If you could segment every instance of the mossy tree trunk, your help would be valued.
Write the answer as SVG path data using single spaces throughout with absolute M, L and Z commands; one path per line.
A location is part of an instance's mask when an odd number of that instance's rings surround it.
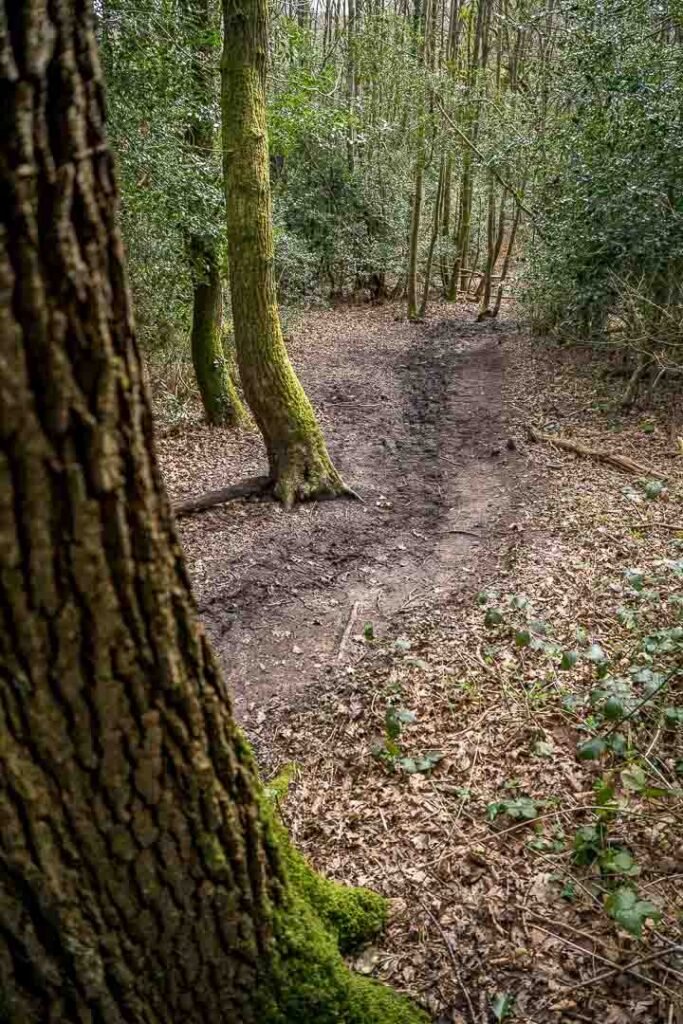
M 274 254 L 265 98 L 268 26 L 267 0 L 223 0 L 224 22 L 224 48 L 222 66 L 222 97 L 224 172 L 227 205 L 230 282 L 237 357 L 245 396 L 265 441 L 275 493 L 287 507 L 300 500 L 344 494 L 346 489 L 331 461 L 316 416 L 288 358 L 280 324 L 273 262 Z
M 0 926 L 0 1018 L 10 1024 L 226 1024 L 417 1022 L 425 1017 L 393 992 L 350 974 L 341 960 L 337 943 L 347 947 L 382 926 L 384 901 L 367 891 L 346 889 L 317 877 L 290 848 L 259 785 L 248 747 L 235 726 L 220 675 L 198 624 L 181 554 L 153 454 L 152 419 L 133 333 L 110 158 L 103 136 L 103 104 L 89 0 L 26 0 L 20 5 L 2 0 L 0 159 L 0 278 L 2 282 L 0 384 Z
M 238 424 L 247 417 L 234 380 L 236 368 L 228 350 L 224 349 L 222 333 L 222 278 L 218 236 L 194 231 L 188 240 L 193 286 L 191 349 L 193 364 L 207 422 L 214 425 Z M 189 38 L 191 57 L 191 75 L 195 113 L 187 133 L 187 144 L 210 162 L 216 143 L 211 107 L 218 84 L 213 73 L 211 34 L 215 18 L 212 0 L 183 0 L 183 12 Z

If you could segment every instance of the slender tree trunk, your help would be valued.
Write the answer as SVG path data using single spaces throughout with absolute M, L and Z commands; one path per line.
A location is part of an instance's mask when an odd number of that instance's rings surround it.
M 482 280 L 479 316 L 481 318 L 490 315 L 489 307 L 491 296 L 492 275 L 494 271 L 496 255 L 495 251 L 496 247 L 495 191 L 493 175 L 489 175 L 488 201 L 487 208 L 487 255 L 484 273 Z
M 451 209 L 452 153 L 448 152 L 446 160 L 442 214 L 441 235 L 442 250 L 439 263 L 442 287 L 444 294 L 448 291 L 449 277 L 447 251 L 447 246 L 450 235 Z
M 429 245 L 425 270 L 422 299 L 419 312 L 419 318 L 425 318 L 427 310 L 434 252 L 438 236 L 441 214 L 445 176 L 445 161 L 442 157 L 435 201 L 432 232 Z
M 506 193 L 503 189 L 500 206 L 498 212 L 498 219 L 494 237 L 494 246 L 491 261 L 493 274 L 500 255 L 504 238 L 506 205 L 505 201 L 506 197 Z M 484 278 L 482 278 L 476 292 L 476 297 L 480 300 L 484 287 Z
M 385 911 L 379 896 L 326 883 L 291 850 L 261 791 L 249 749 L 232 719 L 229 699 L 198 622 L 168 504 L 153 455 L 152 418 L 133 332 L 110 157 L 103 134 L 104 114 L 90 3 L 82 0 L 29 0 L 9 6 L 1 0 L 0 77 L 3 111 L 0 123 L 0 277 L 2 281 L 0 388 L 0 873 L 0 1014 L 8 1024 L 259 1024 L 427 1022 L 422 1014 L 388 990 L 349 973 L 338 952 L 380 927 Z
M 473 193 L 473 173 L 471 153 L 467 150 L 463 156 L 464 163 L 460 191 L 460 200 L 458 221 L 456 235 L 456 252 L 452 268 L 447 297 L 448 301 L 456 301 L 458 296 L 458 288 L 466 289 L 466 278 L 467 258 L 469 250 Z
M 216 252 L 206 251 L 203 246 L 195 247 L 195 259 L 191 340 L 192 359 L 207 423 L 214 425 L 237 424 L 246 420 L 246 414 L 235 383 L 236 367 L 230 348 L 225 349 L 222 331 L 222 278 Z M 202 272 L 198 267 L 200 258 L 204 264 Z
M 409 320 L 416 320 L 418 316 L 418 295 L 417 272 L 422 202 L 423 196 L 423 169 L 424 163 L 423 140 L 419 140 L 419 151 L 416 159 L 409 245 L 409 259 L 407 275 L 407 315 Z
M 349 172 L 353 173 L 355 169 L 355 150 L 356 146 L 355 139 L 356 78 L 355 59 L 356 6 L 357 0 L 347 0 L 348 9 L 347 20 L 347 106 L 349 117 L 349 124 L 347 142 L 347 161 Z
M 492 317 L 497 317 L 501 306 L 504 288 L 504 284 L 508 274 L 517 233 L 521 219 L 522 211 L 521 205 L 517 204 L 505 254 L 501 270 L 495 303 L 492 312 Z
M 222 288 L 219 247 L 214 237 L 206 233 L 193 232 L 188 239 L 193 281 L 193 302 L 191 334 L 191 349 L 193 364 L 207 422 L 216 425 L 234 424 L 243 421 L 246 416 L 233 379 L 235 368 L 229 353 L 224 351 L 222 340 Z M 211 107 L 217 85 L 212 70 L 210 37 L 212 25 L 212 0 L 184 0 L 184 12 L 190 37 L 191 75 L 196 113 L 187 133 L 187 144 L 210 161 L 216 144 Z
M 348 492 L 331 461 L 316 416 L 288 358 L 279 320 L 273 262 L 274 256 L 265 101 L 265 78 L 267 55 L 267 0 L 222 0 L 225 25 L 222 68 L 223 88 L 223 139 L 231 293 L 237 357 L 245 396 L 265 441 L 275 494 L 288 507 L 298 500 L 342 494 Z

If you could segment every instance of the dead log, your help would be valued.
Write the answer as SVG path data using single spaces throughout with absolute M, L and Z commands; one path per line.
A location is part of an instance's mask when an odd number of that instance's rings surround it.
M 626 456 L 600 449 L 592 449 L 578 442 L 560 436 L 542 434 L 530 425 L 527 430 L 532 441 L 548 443 L 556 447 L 599 462 L 610 465 L 623 471 L 637 475 L 648 476 L 664 481 L 668 479 L 667 475 L 652 467 L 636 461 Z

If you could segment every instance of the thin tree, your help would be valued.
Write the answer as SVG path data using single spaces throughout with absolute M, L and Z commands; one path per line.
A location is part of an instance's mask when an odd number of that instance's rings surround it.
M 215 425 L 239 423 L 245 419 L 246 414 L 233 379 L 235 358 L 222 332 L 223 310 L 220 235 L 216 230 L 195 228 L 189 232 L 188 243 L 193 281 L 191 348 L 193 364 L 207 422 Z M 216 147 L 216 134 L 212 109 L 217 83 L 213 63 L 212 33 L 215 29 L 214 0 L 183 0 L 183 13 L 190 44 L 190 65 L 193 106 L 192 123 L 188 126 L 187 145 L 209 165 Z M 201 217 L 193 217 L 193 223 L 201 223 Z
M 0 618 L 0 1015 L 3 1021 L 84 1024 L 290 1024 L 313 1021 L 323 1024 L 417 1024 L 427 1018 L 395 993 L 348 972 L 338 952 L 381 927 L 385 903 L 376 895 L 327 883 L 292 852 L 260 788 L 249 749 L 232 718 L 227 695 L 197 618 L 170 512 L 153 454 L 152 418 L 133 332 L 110 155 L 103 135 L 103 96 L 89 0 L 0 0 L 0 196 L 0 275 L 3 291 L 0 369 Z
M 292 366 L 285 347 L 277 306 L 266 115 L 265 86 L 268 45 L 268 10 L 266 0 L 223 0 L 224 26 L 224 47 L 222 65 L 222 95 L 224 170 L 227 206 L 229 267 L 236 350 L 244 394 L 265 441 L 269 462 L 270 478 L 276 495 L 287 507 L 298 501 L 349 493 L 329 456 L 315 413 Z

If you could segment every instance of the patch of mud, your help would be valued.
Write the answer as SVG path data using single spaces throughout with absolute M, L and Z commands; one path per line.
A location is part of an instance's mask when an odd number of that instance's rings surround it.
M 238 502 L 180 521 L 179 528 L 204 625 L 221 661 L 238 713 L 277 694 L 287 696 L 363 655 L 354 638 L 368 621 L 378 626 L 401 612 L 448 600 L 474 578 L 496 551 L 499 521 L 508 511 L 521 462 L 505 438 L 502 411 L 505 341 L 512 329 L 504 324 L 475 323 L 469 307 L 443 306 L 423 325 L 396 320 L 392 308 L 319 312 L 307 316 L 290 347 L 293 361 L 320 415 L 333 458 L 347 481 L 363 496 L 363 502 L 328 502 L 301 507 L 289 513 L 266 501 Z M 255 432 L 232 433 L 198 425 L 159 440 L 160 459 L 174 499 L 224 485 L 265 470 L 260 442 Z M 353 615 L 349 642 L 339 645 Z

